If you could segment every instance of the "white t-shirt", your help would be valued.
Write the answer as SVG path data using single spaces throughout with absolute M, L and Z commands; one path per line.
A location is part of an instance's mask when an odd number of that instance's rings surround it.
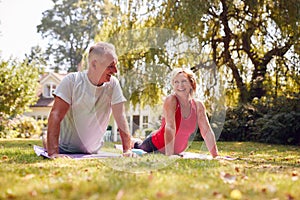
M 70 73 L 65 77 L 57 88 L 54 94 L 62 99 L 70 105 L 69 109 L 61 123 L 59 143 L 59 147 L 64 151 L 72 153 L 97 153 L 100 149 L 103 143 L 103 137 L 108 125 L 111 113 L 111 105 L 127 101 L 123 95 L 119 82 L 116 77 L 111 76 L 110 81 L 103 84 L 102 86 L 98 87 L 92 84 L 87 77 L 87 71 L 82 72 Z

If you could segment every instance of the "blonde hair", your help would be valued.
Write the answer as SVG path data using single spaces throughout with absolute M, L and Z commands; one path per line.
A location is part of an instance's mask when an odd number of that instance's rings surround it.
M 188 79 L 192 87 L 191 94 L 192 95 L 196 92 L 197 86 L 195 75 L 193 71 L 187 68 L 175 68 L 171 73 L 171 82 L 173 87 L 174 83 L 174 80 L 177 75 L 181 73 L 184 73 Z

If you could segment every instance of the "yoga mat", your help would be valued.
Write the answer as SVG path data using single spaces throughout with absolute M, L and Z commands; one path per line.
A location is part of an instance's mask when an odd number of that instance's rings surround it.
M 178 155 L 178 156 L 184 159 L 198 159 L 207 160 L 211 160 L 213 159 L 211 155 L 197 153 L 191 152 L 183 152 Z M 148 153 L 140 149 L 132 149 L 133 152 L 140 156 L 141 156 Z M 228 156 L 219 156 L 215 159 L 229 160 L 229 161 L 238 159 Z M 117 149 L 122 150 L 122 145 L 115 144 L 117 145 L 113 146 Z
M 62 154 L 71 158 L 76 159 L 89 159 L 104 158 L 121 157 L 123 156 L 121 154 L 108 152 L 101 151 L 96 154 Z M 41 156 L 45 158 L 51 159 L 51 158 L 48 154 L 44 148 L 36 145 L 33 146 L 34 150 L 37 156 Z
M 107 152 L 102 151 L 97 154 L 62 154 L 71 158 L 76 159 L 94 159 L 105 158 L 122 157 L 122 154 Z M 182 152 L 179 156 L 184 159 L 194 159 L 211 160 L 213 159 L 211 155 L 195 153 L 191 152 Z M 51 158 L 48 154 L 44 148 L 36 145 L 33 146 L 34 150 L 37 156 L 41 156 L 45 158 L 51 159 Z M 133 152 L 140 156 L 141 156 L 148 153 L 140 149 L 132 149 Z M 228 156 L 219 156 L 217 159 L 227 160 L 232 161 L 238 159 Z M 115 145 L 116 150 L 117 149 L 122 150 L 122 145 Z

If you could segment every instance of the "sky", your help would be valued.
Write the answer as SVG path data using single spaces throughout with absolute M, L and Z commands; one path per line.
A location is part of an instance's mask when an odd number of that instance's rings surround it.
M 47 45 L 47 41 L 42 39 L 41 34 L 37 33 L 37 28 L 35 27 L 41 23 L 42 16 L 42 12 L 46 10 L 51 9 L 53 4 L 51 0 L 0 0 L 0 57 L 5 60 L 11 57 L 14 58 L 21 59 L 25 58 L 25 54 L 30 54 L 31 47 L 39 45 L 43 48 Z

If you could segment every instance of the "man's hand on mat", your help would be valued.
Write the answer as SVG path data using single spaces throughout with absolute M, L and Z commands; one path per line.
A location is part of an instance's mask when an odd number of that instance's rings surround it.
M 63 154 L 53 154 L 49 157 L 52 159 L 61 158 L 71 159 L 72 158 L 68 156 Z
M 123 155 L 125 157 L 138 157 L 138 155 L 130 150 L 128 150 L 124 152 Z

